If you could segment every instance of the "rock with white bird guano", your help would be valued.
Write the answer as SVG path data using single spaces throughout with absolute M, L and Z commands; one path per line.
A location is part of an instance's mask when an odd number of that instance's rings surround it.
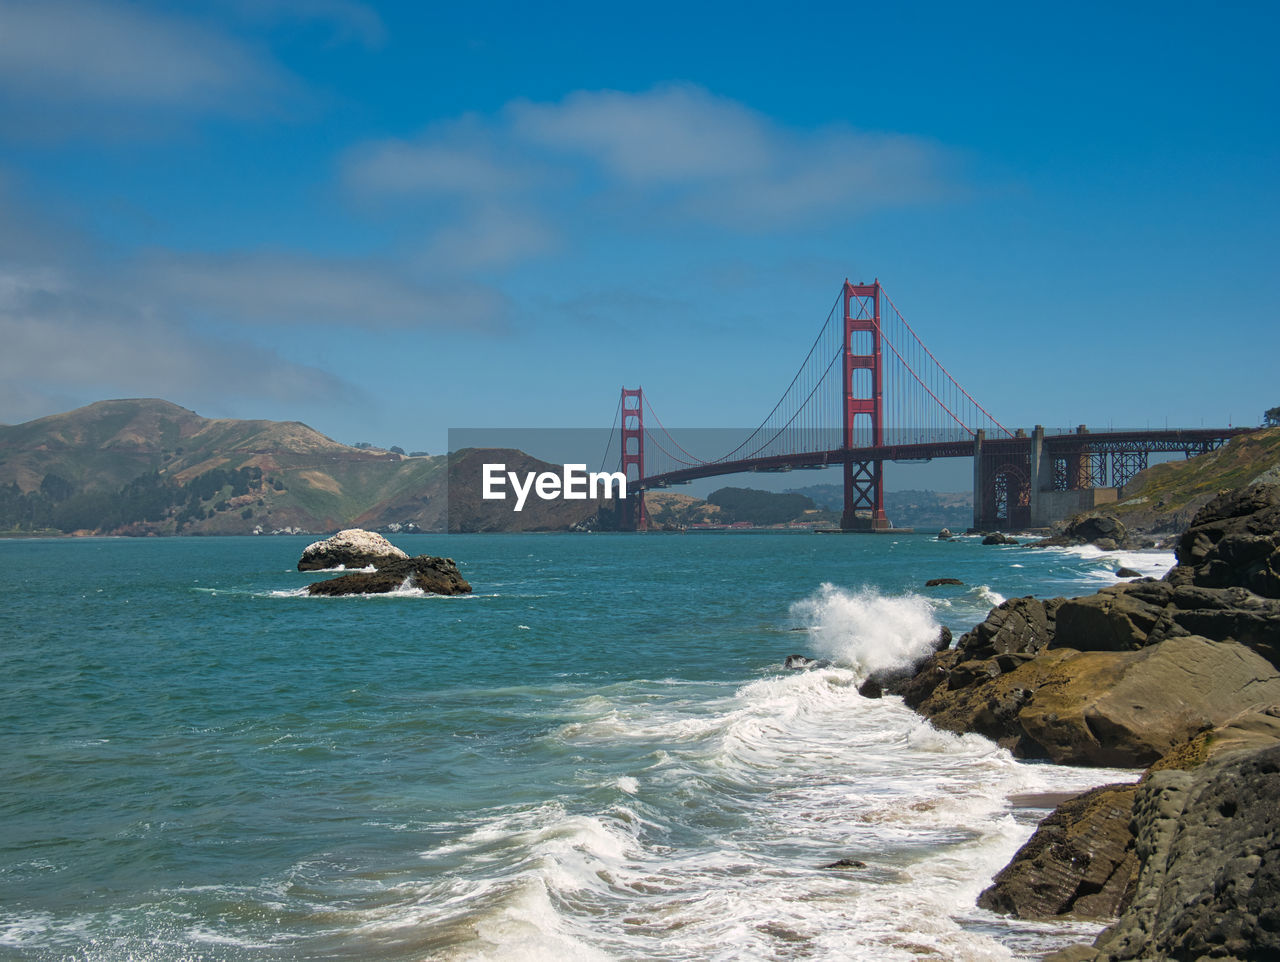
M 331 537 L 311 544 L 305 548 L 297 566 L 299 572 L 339 568 L 353 569 L 374 566 L 390 561 L 407 559 L 409 555 L 375 532 L 354 528 L 340 531 Z

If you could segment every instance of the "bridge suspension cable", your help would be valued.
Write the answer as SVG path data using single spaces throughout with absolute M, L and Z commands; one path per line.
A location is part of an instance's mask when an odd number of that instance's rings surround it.
M 929 349 L 879 284 L 842 288 L 794 376 L 764 419 L 725 452 L 706 456 L 694 453 L 687 435 L 683 441 L 666 428 L 649 398 L 644 396 L 645 477 L 654 477 L 683 469 L 738 466 L 749 471 L 772 458 L 795 458 L 811 454 L 821 463 L 827 463 L 831 455 L 879 445 L 923 445 L 972 439 L 980 428 L 992 436 L 1014 436 L 965 389 Z M 871 398 L 874 390 L 881 392 L 872 405 Z

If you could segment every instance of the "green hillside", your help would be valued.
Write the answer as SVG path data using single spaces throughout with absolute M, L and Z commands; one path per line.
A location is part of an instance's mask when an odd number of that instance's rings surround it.
M 110 400 L 15 426 L 0 426 L 0 533 L 161 534 L 324 533 L 351 526 L 380 530 L 446 530 L 479 531 L 549 531 L 593 526 L 601 504 L 595 501 L 545 502 L 534 499 L 518 514 L 509 505 L 480 498 L 483 462 L 497 460 L 522 473 L 561 470 L 518 451 L 465 450 L 450 456 L 409 456 L 372 447 L 343 445 L 300 423 L 205 418 L 164 400 Z
M 18 425 L 0 427 L 0 530 L 15 532 L 49 531 L 142 534 L 222 534 L 295 530 L 322 532 L 349 525 L 444 527 L 445 457 L 406 457 L 392 452 L 343 445 L 298 422 L 209 419 L 161 399 L 111 400 Z
M 1161 533 L 1178 532 L 1188 526 L 1194 514 L 1220 491 L 1260 482 L 1280 483 L 1280 428 L 1269 428 L 1234 438 L 1218 450 L 1187 460 L 1171 461 L 1155 465 L 1139 473 L 1122 490 L 1120 503 L 1095 512 L 1116 516 L 1132 529 Z

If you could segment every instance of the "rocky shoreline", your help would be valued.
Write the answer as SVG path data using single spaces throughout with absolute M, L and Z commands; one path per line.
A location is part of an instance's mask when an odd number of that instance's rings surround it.
M 1068 764 L 1147 769 L 1136 783 L 1100 787 L 1060 804 L 978 900 L 983 908 L 1027 919 L 1113 919 L 1091 946 L 1074 946 L 1048 957 L 1053 962 L 1121 962 L 1125 960 L 1259 960 L 1280 958 L 1280 485 L 1257 485 L 1221 494 L 1202 508 L 1176 545 L 1177 565 L 1161 580 L 1147 578 L 1118 584 L 1083 598 L 1015 598 L 1005 602 L 951 648 L 936 652 L 907 676 L 873 680 L 946 731 L 983 733 L 1019 756 Z M 1123 529 L 1095 532 L 1116 542 Z

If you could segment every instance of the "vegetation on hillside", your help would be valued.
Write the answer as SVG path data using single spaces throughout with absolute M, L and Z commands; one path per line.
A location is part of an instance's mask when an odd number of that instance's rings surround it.
M 337 443 L 301 423 L 208 419 L 160 399 L 104 401 L 74 411 L 0 429 L 0 532 L 86 532 L 135 534 L 226 534 L 280 531 L 324 532 L 345 526 L 443 528 L 445 459 L 404 455 L 371 447 L 358 449 Z
M 1163 462 L 1140 472 L 1122 490 L 1120 502 L 1093 513 L 1103 513 L 1119 517 L 1128 527 L 1156 532 L 1177 532 L 1188 526 L 1196 512 L 1221 491 L 1260 482 L 1280 483 L 1280 427 L 1261 430 L 1234 438 L 1218 450 L 1186 460 Z
M 707 502 L 718 507 L 720 520 L 724 523 L 748 523 L 761 526 L 781 524 L 804 519 L 817 510 L 813 500 L 803 495 L 791 493 L 783 494 L 736 487 L 723 487 L 708 495 Z

